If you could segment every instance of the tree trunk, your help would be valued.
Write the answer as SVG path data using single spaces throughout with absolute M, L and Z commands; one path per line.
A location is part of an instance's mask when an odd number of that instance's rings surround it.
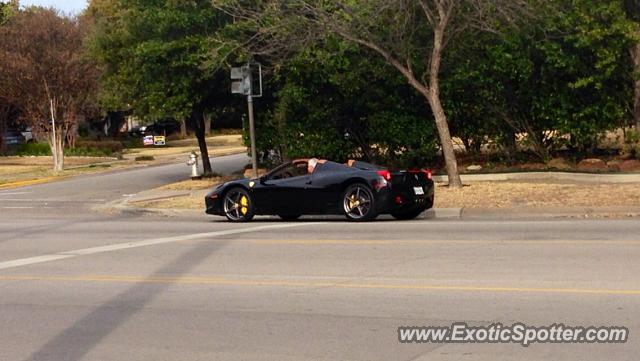
M 428 101 L 433 114 L 441 143 L 444 158 L 449 182 L 449 187 L 454 188 L 458 188 L 462 187 L 462 183 L 457 166 L 457 161 L 446 115 L 440 99 L 439 76 L 440 65 L 442 56 L 442 51 L 444 43 L 444 26 L 434 28 L 434 43 L 430 60 L 429 79 L 429 90 L 424 94 Z
M 206 113 L 204 116 L 204 128 L 205 136 L 209 136 L 211 133 L 211 122 L 212 118 L 211 113 Z
M 56 127 L 55 132 L 56 132 L 55 141 L 53 138 L 53 131 L 49 136 L 49 143 L 53 160 L 53 169 L 54 173 L 61 172 L 64 167 L 64 151 L 63 147 L 64 143 L 64 135 L 62 131 L 62 127 Z
M 510 165 L 514 164 L 516 160 L 517 148 L 516 136 L 514 131 L 508 128 L 504 137 L 504 145 L 508 163 Z
M 633 113 L 636 129 L 638 131 L 640 131 L 640 43 L 637 43 L 632 50 L 632 56 L 635 66 L 635 82 L 634 105 L 634 113 Z
M 192 114 L 193 119 L 195 124 L 195 129 L 196 137 L 198 141 L 203 167 L 203 176 L 208 177 L 212 176 L 213 173 L 209 157 L 208 149 L 206 143 L 204 115 L 203 111 L 194 110 Z
M 4 143 L 4 139 L 3 135 L 5 132 L 5 121 L 4 114 L 0 113 L 0 152 L 4 151 L 6 149 L 6 145 Z
M 186 120 L 182 120 L 180 124 L 180 135 L 182 138 L 186 138 L 187 135 Z
M 453 144 L 452 138 L 450 134 L 448 122 L 441 103 L 439 96 L 434 95 L 433 92 L 427 96 L 432 111 L 435 118 L 435 121 L 441 145 L 449 182 L 449 187 L 456 188 L 462 187 L 462 183 L 457 166 L 457 161 Z

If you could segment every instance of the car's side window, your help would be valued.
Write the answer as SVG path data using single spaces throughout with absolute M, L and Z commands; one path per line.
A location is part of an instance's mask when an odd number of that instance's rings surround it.
M 307 175 L 307 166 L 306 162 L 300 162 L 298 163 L 292 164 L 271 175 L 270 180 L 277 180 L 305 176 Z

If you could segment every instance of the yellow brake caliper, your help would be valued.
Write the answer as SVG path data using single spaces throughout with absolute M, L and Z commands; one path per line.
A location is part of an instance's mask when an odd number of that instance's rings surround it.
M 241 209 L 240 209 L 242 214 L 245 215 L 247 214 L 248 210 L 248 201 L 247 197 L 243 195 L 240 200 Z
M 349 206 L 350 210 L 351 210 L 358 206 L 359 204 L 358 200 L 357 200 L 355 195 L 352 195 L 349 199 Z

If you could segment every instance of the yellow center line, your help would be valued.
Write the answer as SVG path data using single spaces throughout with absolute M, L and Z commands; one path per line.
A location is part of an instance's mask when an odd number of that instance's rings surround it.
M 636 245 L 640 245 L 640 240 L 357 240 L 353 239 L 343 240 L 333 240 L 329 239 L 323 240 L 318 239 L 314 240 L 301 239 L 297 240 L 248 240 L 249 243 L 264 245 L 445 245 L 490 244 L 518 245 L 520 244 L 543 245 Z
M 251 279 L 231 278 L 222 276 L 218 277 L 152 277 L 130 276 L 91 275 L 87 276 L 0 276 L 0 281 L 40 281 L 63 282 L 101 282 L 126 283 L 190 284 L 229 286 L 265 286 L 288 287 L 300 287 L 305 288 L 330 287 L 342 289 L 368 289 L 436 291 L 480 292 L 499 293 L 536 293 L 569 294 L 612 295 L 623 296 L 640 296 L 640 290 L 626 289 L 561 288 L 529 287 L 501 286 L 469 286 L 451 285 L 384 283 L 360 283 L 344 280 L 295 281 L 283 279 Z

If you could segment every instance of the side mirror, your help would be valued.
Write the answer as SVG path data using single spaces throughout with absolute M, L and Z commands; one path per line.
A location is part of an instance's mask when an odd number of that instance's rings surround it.
M 261 176 L 260 175 L 259 180 L 260 184 L 264 184 L 263 185 L 265 184 L 267 180 L 267 176 L 265 175 Z

